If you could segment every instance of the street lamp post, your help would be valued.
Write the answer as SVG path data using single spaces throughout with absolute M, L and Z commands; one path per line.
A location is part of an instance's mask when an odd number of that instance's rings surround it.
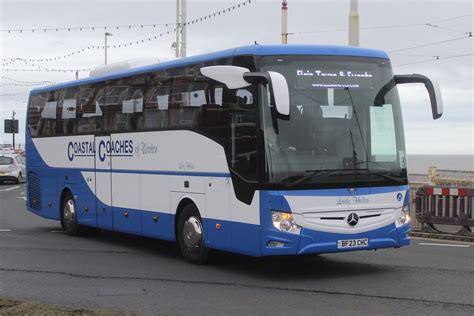
M 359 23 L 358 4 L 358 0 L 351 0 L 350 3 L 349 24 L 349 45 L 352 46 L 359 46 Z
M 281 34 L 282 38 L 282 44 L 287 44 L 288 42 L 288 37 L 287 22 L 288 24 L 287 15 L 288 13 L 287 2 L 288 1 L 284 0 L 282 2 L 282 9 L 281 7 L 282 13 L 282 25 L 281 23 L 282 30 Z
M 109 36 L 113 36 L 113 34 L 108 32 L 106 32 L 105 35 L 105 43 L 104 47 L 105 57 L 105 65 L 107 65 L 107 37 Z
M 14 109 L 12 112 L 12 127 L 13 143 L 13 150 L 15 150 L 15 117 L 16 113 Z

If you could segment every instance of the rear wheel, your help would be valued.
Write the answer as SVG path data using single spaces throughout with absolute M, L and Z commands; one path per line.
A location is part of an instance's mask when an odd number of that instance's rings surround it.
M 78 236 L 82 234 L 84 230 L 84 226 L 77 224 L 77 215 L 75 202 L 71 193 L 67 193 L 63 199 L 62 208 L 61 225 L 68 234 L 72 236 Z
M 194 204 L 190 204 L 185 206 L 179 217 L 177 231 L 177 236 L 179 247 L 184 258 L 191 263 L 200 264 L 205 263 L 208 257 L 209 251 L 204 242 L 204 229 L 198 209 Z

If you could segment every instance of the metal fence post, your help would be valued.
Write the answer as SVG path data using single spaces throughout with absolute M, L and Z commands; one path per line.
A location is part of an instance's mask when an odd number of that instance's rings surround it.
M 474 220 L 474 196 L 471 196 L 470 199 L 470 218 Z M 474 226 L 470 226 L 471 233 L 474 232 Z

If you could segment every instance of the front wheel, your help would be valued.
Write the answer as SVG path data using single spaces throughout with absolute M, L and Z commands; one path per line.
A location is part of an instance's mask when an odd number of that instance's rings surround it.
M 78 236 L 82 234 L 84 230 L 84 226 L 77 224 L 77 215 L 75 202 L 73 197 L 69 192 L 63 199 L 61 219 L 61 225 L 68 234 L 72 236 Z
M 23 178 L 22 175 L 21 171 L 18 175 L 17 179 L 15 181 L 16 184 L 20 184 L 22 181 Z
M 178 221 L 177 234 L 178 243 L 182 254 L 185 259 L 191 263 L 200 264 L 205 263 L 208 257 L 209 251 L 204 242 L 204 227 L 199 213 L 197 208 L 194 204 L 190 204 L 185 207 L 181 213 Z

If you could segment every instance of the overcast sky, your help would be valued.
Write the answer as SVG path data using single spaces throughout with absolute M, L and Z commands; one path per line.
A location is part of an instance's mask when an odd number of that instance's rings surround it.
M 435 42 L 460 38 L 449 42 L 390 53 L 395 73 L 418 73 L 426 75 L 439 82 L 444 98 L 444 116 L 439 120 L 433 122 L 427 94 L 422 87 L 414 85 L 400 87 L 407 150 L 408 154 L 474 154 L 473 37 L 468 38 L 465 33 L 473 30 L 473 0 L 359 0 L 360 27 L 360 46 L 392 51 Z M 175 19 L 175 0 L 131 1 L 79 0 L 47 1 L 0 0 L 0 30 L 15 29 L 173 23 Z M 188 27 L 188 56 L 254 43 L 275 44 L 280 42 L 281 0 L 254 0 L 251 4 L 220 16 Z M 349 7 L 349 0 L 288 0 L 289 32 L 297 33 L 289 37 L 289 44 L 318 44 L 347 45 L 347 31 Z M 4 58 L 45 58 L 58 56 L 93 45 L 104 45 L 104 29 L 76 31 L 7 33 L 0 31 L 0 55 Z M 0 143 L 11 143 L 11 135 L 3 135 L 3 120 L 10 117 L 14 108 L 20 121 L 20 133 L 19 138 L 23 143 L 27 93 L 31 87 L 20 87 L 9 85 L 13 80 L 2 77 L 0 81 Z M 172 33 L 140 45 L 123 48 L 109 49 L 108 55 L 109 63 L 140 57 L 172 57 L 174 53 L 170 47 L 176 36 Z M 33 66 L 22 63 L 5 64 L 1 69 L 25 69 L 39 66 L 60 69 L 75 69 L 92 68 L 103 63 L 104 51 L 96 49 L 69 58 L 51 62 L 41 62 Z M 167 30 L 164 26 L 112 30 L 113 36 L 109 38 L 109 45 L 145 39 Z M 244 1 L 230 1 L 188 0 L 188 21 Z M 43 72 L 8 72 L 1 70 L 1 75 L 15 80 L 64 82 L 74 79 L 74 74 Z M 432 59 L 439 55 L 441 60 L 417 63 Z M 441 58 L 469 54 L 469 56 L 445 59 Z M 80 77 L 88 76 L 87 72 L 81 72 Z M 11 93 L 24 93 L 11 97 Z M 375 28 L 379 26 L 397 26 L 393 27 Z M 423 25 L 429 23 L 439 27 Z

